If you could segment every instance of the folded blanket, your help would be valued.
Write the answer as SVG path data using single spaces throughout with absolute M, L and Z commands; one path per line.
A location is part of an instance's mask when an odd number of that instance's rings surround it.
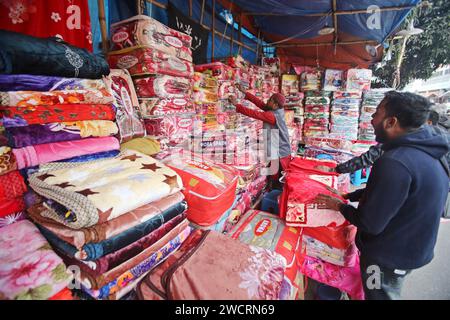
M 101 90 L 106 88 L 104 81 L 101 79 L 96 80 L 90 79 L 70 78 L 66 78 L 54 76 L 47 76 L 24 74 L 14 74 L 8 75 L 0 74 L 0 91 L 44 91 L 67 90 Z
M 81 78 L 98 79 L 105 75 L 109 74 L 109 68 L 107 62 L 101 57 L 93 54 L 84 49 L 81 49 L 64 42 L 58 38 L 40 38 L 29 36 L 24 34 L 0 30 L 0 73 L 5 74 L 33 74 L 55 76 Z
M 84 245 L 79 249 L 67 242 L 61 239 L 55 234 L 41 225 L 37 224 L 43 234 L 53 246 L 66 255 L 81 260 L 91 261 L 96 260 L 112 252 L 119 250 L 140 239 L 158 228 L 166 222 L 183 213 L 187 207 L 186 202 L 183 201 L 170 207 L 162 213 L 156 215 L 150 219 L 122 232 L 117 235 L 97 243 L 92 242 Z
M 50 248 L 47 242 L 36 227 L 29 221 L 25 220 L 3 227 L 0 233 L 0 297 L 3 299 L 20 300 L 24 299 L 43 300 L 48 299 L 66 287 L 72 279 L 72 276 L 60 258 Z
M 5 200 L 0 201 L 0 218 L 4 218 L 8 215 L 19 212 L 25 210 L 25 205 L 24 201 L 22 197 L 17 197 L 17 198 Z
M 127 150 L 121 155 L 112 159 L 95 161 L 82 164 L 64 163 L 54 163 L 41 166 L 41 172 L 36 173 L 29 177 L 30 187 L 42 196 L 53 200 L 66 207 L 71 212 L 67 217 L 58 215 L 54 210 L 49 209 L 41 214 L 74 229 L 92 226 L 118 217 L 141 206 L 161 199 L 179 191 L 182 187 L 182 182 L 180 178 L 175 172 L 151 157 L 134 151 Z
M 17 163 L 13 153 L 12 152 L 11 148 L 5 146 L 1 146 L 3 147 L 0 147 L 0 175 L 3 175 L 10 172 L 18 169 L 17 167 Z
M 3 124 L 5 127 L 10 127 L 25 126 L 33 124 L 43 124 L 57 122 L 66 122 L 86 120 L 115 120 L 115 113 L 111 105 L 91 104 L 68 104 L 66 105 L 47 106 L 25 107 L 10 107 L 0 106 L 0 115 L 3 115 Z
M 28 107 L 44 105 L 48 106 L 52 105 L 71 104 L 109 104 L 113 102 L 113 98 L 110 92 L 106 89 L 102 89 L 100 90 L 69 90 L 45 92 L 35 91 L 20 91 L 0 92 L 0 105 L 7 106 L 17 106 Z
M 19 169 L 35 166 L 46 163 L 83 155 L 91 154 L 106 151 L 119 150 L 120 146 L 116 138 L 112 137 L 100 137 L 96 138 L 89 138 L 80 140 L 59 142 L 30 146 L 12 150 L 16 158 Z
M 149 252 L 154 253 L 156 248 L 160 247 L 179 235 L 190 223 L 186 219 L 182 219 L 164 234 L 160 234 L 159 239 L 155 240 L 153 244 L 137 253 L 122 263 L 102 274 L 93 276 L 91 273 L 84 272 L 83 268 L 80 275 L 83 285 L 88 288 L 97 290 L 106 285 L 134 267 L 135 267 L 150 256 Z M 79 262 L 77 265 L 91 262 Z
M 142 120 L 139 113 L 139 102 L 137 98 L 133 83 L 128 71 L 117 69 L 112 69 L 110 75 L 104 80 L 107 84 L 114 96 L 115 100 L 114 104 L 116 108 L 116 122 L 119 128 L 119 133 L 120 141 L 127 141 L 133 138 L 141 137 L 146 134 Z
M 125 48 L 137 46 L 147 46 L 161 51 L 178 58 L 192 62 L 192 55 L 191 46 L 192 38 L 188 35 L 170 28 L 153 18 L 143 15 L 138 15 L 111 25 L 111 36 L 112 50 L 119 50 Z
M 96 153 L 85 155 L 75 157 L 62 160 L 57 161 L 59 162 L 68 162 L 77 163 L 94 161 L 104 159 L 113 158 L 120 154 L 120 150 L 110 150 L 112 151 L 108 151 Z
M 184 220 L 186 219 L 186 214 L 184 213 L 175 217 L 147 235 L 137 241 L 132 243 L 125 247 L 102 257 L 94 261 L 81 261 L 74 258 L 71 258 L 63 254 L 60 254 L 69 265 L 78 265 L 83 272 L 84 273 L 92 277 L 96 277 L 100 276 L 108 271 L 113 269 L 136 256 L 145 249 L 151 246 L 166 235 L 170 231 L 177 226 Z
M 22 212 L 13 213 L 0 218 L 0 228 L 2 228 L 17 222 L 20 221 L 28 219 L 25 213 L 26 212 L 20 211 Z
M 45 207 L 41 204 L 28 209 L 29 215 L 34 221 L 47 229 L 63 240 L 80 249 L 86 244 L 92 242 L 97 243 L 113 237 L 151 219 L 167 210 L 171 207 L 180 203 L 184 198 L 181 191 L 160 200 L 140 207 L 136 209 L 109 221 L 95 225 L 91 227 L 79 229 L 73 229 L 60 224 L 49 218 L 41 216 L 41 212 L 45 211 Z
M 145 138 L 137 138 L 121 144 L 121 149 L 122 151 L 129 150 L 134 150 L 147 155 L 151 156 L 155 155 L 160 152 L 161 149 L 158 141 L 147 137 Z
M 5 174 L 0 176 L 0 201 L 8 200 L 16 198 L 22 196 L 26 192 L 27 188 L 24 180 L 20 173 L 16 170 Z
M 127 69 L 132 76 L 148 75 L 155 74 L 163 74 L 173 76 L 191 78 L 194 73 L 193 63 L 179 59 L 174 56 L 150 47 L 131 47 L 133 48 L 124 49 L 119 51 L 109 52 L 108 61 L 111 68 Z
M 190 80 L 186 78 L 177 77 L 173 77 L 165 75 L 160 76 L 135 79 L 134 81 L 136 88 L 136 92 L 139 98 L 150 98 L 154 97 L 165 98 L 182 98 L 190 94 L 191 88 Z
M 87 120 L 85 121 L 59 123 L 39 124 L 35 124 L 27 126 L 17 127 L 11 127 L 6 129 L 6 134 L 11 147 L 17 148 L 54 142 L 77 140 L 88 137 L 99 137 L 117 134 L 118 130 L 116 123 L 104 120 Z
M 90 289 L 91 284 L 89 281 L 82 279 L 82 285 L 90 295 L 98 299 L 103 299 L 108 297 L 112 293 L 116 292 L 121 288 L 133 282 L 137 284 L 136 280 L 162 262 L 171 254 L 177 250 L 188 237 L 193 229 L 190 226 L 183 224 L 184 228 L 178 235 L 171 239 L 168 236 L 174 236 L 170 233 L 160 240 L 153 246 L 147 249 L 137 256 L 126 263 L 127 269 L 123 265 L 124 272 L 118 276 L 113 280 L 98 290 Z
M 153 98 L 139 99 L 139 105 L 141 114 L 143 118 L 150 118 L 155 116 L 170 115 L 185 113 L 194 113 L 194 111 L 190 95 L 187 95 L 181 98 L 168 98 L 170 99 Z

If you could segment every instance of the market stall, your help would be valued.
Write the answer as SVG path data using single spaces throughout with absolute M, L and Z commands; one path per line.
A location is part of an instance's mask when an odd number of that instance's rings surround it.
M 12 3 L 0 2 L 0 9 L 10 11 L 0 19 L 0 104 L 1 123 L 0 212 L 0 299 L 256 299 L 304 300 L 308 278 L 338 289 L 353 299 L 363 299 L 354 228 L 340 214 L 313 201 L 319 192 L 336 196 L 330 188 L 346 193 L 350 187 L 350 176 L 324 171 L 367 150 L 375 141 L 370 119 L 386 90 L 372 90 L 370 65 L 382 58 L 383 44 L 418 1 L 378 1 L 384 26 L 374 29 L 366 23 L 375 12 L 367 11 L 368 1 L 280 1 L 277 7 L 273 1 L 96 1 L 78 0 L 67 6 L 38 0 L 19 9 Z M 284 119 L 289 135 L 293 160 L 281 179 L 284 187 L 275 193 L 269 191 L 262 121 L 240 115 L 229 101 L 231 95 L 250 110 L 259 108 L 244 97 L 246 91 L 266 103 L 277 92 L 285 97 Z M 18 280 L 30 267 L 39 270 L 32 279 Z M 320 30 L 333 26 L 330 35 L 317 35 Z M 29 28 L 32 20 L 40 28 Z M 276 56 L 268 52 L 275 47 Z M 366 46 L 374 46 L 375 54 Z

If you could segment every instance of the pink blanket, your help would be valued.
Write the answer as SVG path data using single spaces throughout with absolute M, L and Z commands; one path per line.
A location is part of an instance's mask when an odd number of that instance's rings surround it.
M 19 169 L 35 166 L 46 163 L 66 159 L 83 155 L 92 154 L 106 151 L 117 150 L 120 148 L 118 140 L 113 137 L 98 137 L 79 140 L 44 144 L 15 149 L 13 151 L 16 158 Z

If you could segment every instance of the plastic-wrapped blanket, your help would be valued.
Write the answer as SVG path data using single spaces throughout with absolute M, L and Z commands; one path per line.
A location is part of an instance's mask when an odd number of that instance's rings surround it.
M 40 125 L 40 124 L 18 127 L 11 127 L 6 129 L 6 133 L 10 146 L 16 148 L 20 148 L 35 145 L 56 142 L 77 140 L 88 137 L 98 137 L 114 135 L 118 133 L 118 129 L 115 122 L 102 120 L 91 120 L 89 121 L 81 121 L 70 123 L 53 123 Z
M 336 91 L 340 89 L 343 83 L 344 73 L 342 70 L 326 69 L 325 72 L 323 82 L 323 90 L 332 91 Z
M 80 140 L 57 142 L 26 147 L 13 150 L 19 169 L 36 166 L 42 164 L 74 157 L 84 155 L 113 150 L 118 150 L 120 146 L 116 138 L 112 137 L 101 137 L 97 138 L 89 138 Z
M 200 157 L 193 154 L 183 154 L 183 157 L 175 156 L 164 159 L 164 163 L 178 173 L 182 177 L 184 188 L 183 193 L 188 204 L 189 208 L 187 214 L 189 220 L 200 226 L 209 226 L 215 224 L 223 214 L 226 211 L 231 207 L 235 199 L 235 195 L 238 178 L 238 172 L 230 166 L 224 164 L 203 160 Z
M 179 59 L 169 54 L 150 47 L 134 47 L 109 53 L 108 60 L 111 68 L 126 69 L 129 71 L 132 76 L 137 76 L 159 74 L 181 77 L 192 78 L 194 71 L 193 63 Z
M 286 227 L 282 220 L 278 216 L 261 211 L 253 210 L 249 210 L 232 231 L 231 237 L 249 245 L 260 247 L 282 255 L 286 260 L 287 264 L 287 268 L 280 295 L 280 299 L 285 300 L 294 300 L 297 296 L 298 288 L 295 283 L 297 272 L 296 253 L 300 248 L 300 229 Z M 294 272 L 288 272 L 292 268 Z M 291 274 L 293 277 L 286 276 Z
M 62 290 L 69 284 L 72 279 L 71 271 L 69 272 L 61 259 L 56 255 L 40 232 L 30 221 L 24 220 L 1 228 L 0 233 L 0 251 L 2 254 L 0 260 L 0 295 L 3 299 L 18 300 L 46 300 Z
M 150 98 L 154 97 L 165 98 L 182 98 L 190 94 L 191 90 L 191 85 L 189 79 L 178 77 L 174 77 L 164 75 L 160 76 L 135 79 L 134 81 L 136 88 L 136 92 L 139 98 Z
M 303 234 L 302 239 L 303 249 L 306 255 L 310 257 L 317 258 L 335 265 L 346 267 L 353 267 L 356 263 L 356 258 L 358 254 L 358 251 L 355 244 L 346 249 L 341 249 L 332 247 L 318 240 Z
M 0 74 L 0 91 L 43 91 L 47 92 L 51 91 L 72 90 L 101 90 L 106 89 L 106 85 L 102 79 L 90 79 L 68 78 L 53 76 L 48 76 L 25 74 L 13 74 L 9 75 L 5 74 Z
M 107 84 L 113 94 L 115 100 L 114 104 L 116 108 L 116 122 L 119 129 L 120 142 L 125 142 L 134 138 L 142 137 L 146 134 L 143 122 L 140 116 L 139 104 L 131 77 L 127 70 L 112 69 L 110 74 L 106 79 Z
M 0 218 L 3 218 L 11 214 L 19 212 L 25 210 L 25 204 L 22 196 L 20 196 L 13 199 L 4 200 L 0 201 Z
M 153 18 L 143 15 L 138 15 L 111 25 L 111 36 L 112 50 L 117 50 L 137 46 L 146 46 L 151 47 L 175 57 L 192 62 L 192 57 L 191 46 L 192 38 L 188 35 L 172 29 Z
M 213 63 L 199 65 L 195 65 L 194 69 L 196 72 L 205 73 L 216 78 L 218 79 L 216 80 L 233 80 L 233 76 L 234 74 L 233 70 L 231 67 L 220 62 L 211 62 Z
M 151 119 L 145 119 L 144 121 L 146 129 L 148 135 L 157 137 L 167 141 L 168 144 L 175 145 L 187 139 L 192 133 L 194 124 L 194 120 L 189 116 L 168 115 L 163 117 Z
M 62 216 L 52 209 L 48 208 L 42 215 L 72 228 L 79 229 L 114 219 L 141 206 L 161 199 L 179 191 L 183 186 L 180 177 L 172 170 L 151 157 L 127 149 L 122 155 L 112 159 L 95 161 L 83 164 L 57 163 L 48 164 L 42 167 L 40 172 L 36 173 L 29 177 L 30 187 L 39 194 L 60 204 L 70 211 L 68 215 Z M 151 188 L 152 192 L 147 191 Z
M 312 70 L 314 71 L 307 71 L 302 73 L 301 76 L 301 90 L 304 91 L 315 91 L 320 89 L 320 86 L 321 72 L 317 70 Z
M 370 90 L 371 81 L 372 75 L 372 70 L 368 69 L 349 69 L 346 73 L 346 81 L 345 90 L 351 92 L 360 92 Z
M 191 100 L 190 96 L 186 95 L 185 97 L 181 98 L 177 98 L 163 99 L 157 98 L 139 99 L 140 112 L 143 118 L 151 118 L 157 116 L 171 115 L 175 115 L 185 113 L 193 113 L 194 111 Z

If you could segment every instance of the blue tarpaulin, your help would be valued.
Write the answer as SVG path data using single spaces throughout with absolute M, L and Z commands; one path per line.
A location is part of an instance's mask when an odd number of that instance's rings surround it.
M 269 13 L 272 15 L 255 15 L 250 18 L 254 25 L 248 27 L 253 30 L 260 29 L 265 42 L 269 43 L 288 44 L 325 42 L 332 42 L 333 36 L 319 36 L 318 31 L 326 26 L 333 26 L 332 4 L 331 0 L 233 0 L 216 0 L 216 30 L 229 36 L 234 32 L 233 38 L 238 40 L 238 31 L 230 24 L 219 14 L 233 6 L 233 12 Z M 336 5 L 336 11 L 363 10 L 362 14 L 337 14 L 337 33 L 339 41 L 371 40 L 381 43 L 395 31 L 408 14 L 413 6 L 417 5 L 421 0 L 337 0 Z M 295 48 L 278 50 L 278 55 L 295 56 L 304 59 L 305 63 L 309 64 L 313 61 L 327 59 L 338 64 L 351 65 L 369 64 L 380 58 L 380 54 L 375 57 L 370 56 L 365 50 L 365 45 L 349 45 L 336 48 Z M 108 24 L 120 21 L 136 14 L 136 1 L 114 0 L 105 0 Z M 214 51 L 215 58 L 220 58 L 238 53 L 238 46 L 234 45 L 230 51 L 230 41 L 216 34 L 215 38 Z M 150 2 L 144 1 L 146 5 L 144 14 L 151 16 L 162 22 L 167 24 L 167 12 Z M 204 25 L 211 26 L 212 0 L 206 0 L 203 21 Z M 189 15 L 189 0 L 170 0 L 174 5 L 185 14 Z M 195 20 L 200 20 L 202 0 L 192 0 L 192 13 Z M 252 62 L 256 62 L 256 56 L 255 52 L 243 48 L 242 55 Z M 252 48 L 256 48 L 256 38 L 242 36 L 242 42 Z M 100 40 L 98 23 L 93 15 L 93 22 L 94 40 Z M 90 0 L 91 16 L 97 12 L 97 0 Z M 376 11 L 377 8 L 388 8 L 390 7 L 407 7 L 402 10 Z M 210 32 L 208 58 L 211 58 L 211 51 L 212 38 Z M 167 5 L 168 0 L 158 0 L 162 5 Z M 383 52 L 379 46 L 379 53 Z M 322 16 L 316 14 L 328 14 Z

